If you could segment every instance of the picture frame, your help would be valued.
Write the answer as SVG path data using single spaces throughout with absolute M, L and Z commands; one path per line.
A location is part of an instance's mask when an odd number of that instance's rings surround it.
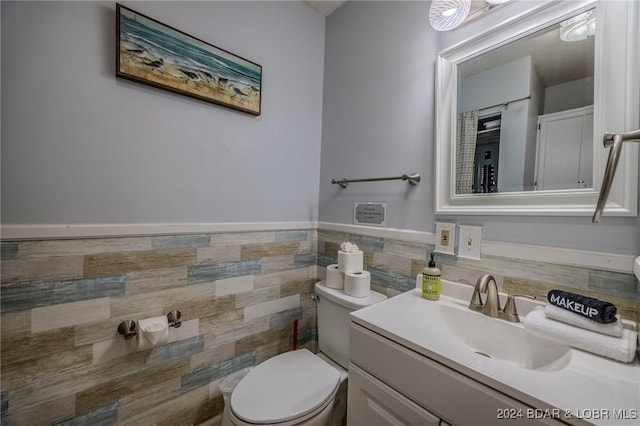
M 120 4 L 116 4 L 116 76 L 122 78 L 194 98 L 257 116 L 261 115 L 262 81 L 262 66 L 190 35 L 142 14 Z

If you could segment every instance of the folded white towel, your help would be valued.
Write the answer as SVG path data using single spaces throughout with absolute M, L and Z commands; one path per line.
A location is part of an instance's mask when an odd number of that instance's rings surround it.
M 568 345 L 572 347 L 623 362 L 632 362 L 635 356 L 637 336 L 636 332 L 624 328 L 622 337 L 613 337 L 604 335 L 546 318 L 543 308 L 539 307 L 528 314 L 524 321 L 524 326 L 525 330 L 533 334 Z
M 168 318 L 165 316 L 159 316 L 146 319 L 139 320 L 138 323 L 139 328 L 138 333 L 138 350 L 144 350 L 157 346 L 166 344 L 168 340 Z
M 554 305 L 549 304 L 544 307 L 544 313 L 546 317 L 551 319 L 575 326 L 580 328 L 615 337 L 621 337 L 623 334 L 623 327 L 620 316 L 616 314 L 617 321 L 613 323 L 600 323 L 589 319 L 585 317 L 572 312 Z

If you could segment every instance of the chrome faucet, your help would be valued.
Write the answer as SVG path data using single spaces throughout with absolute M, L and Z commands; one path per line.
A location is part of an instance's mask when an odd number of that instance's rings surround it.
M 469 305 L 469 309 L 483 313 L 483 314 L 494 318 L 498 317 L 501 310 L 499 297 L 495 278 L 489 274 L 485 274 L 479 278 L 474 287 L 472 297 Z M 481 294 L 486 294 L 485 302 L 483 304 Z
M 512 322 L 520 322 L 519 316 L 517 310 L 515 299 L 521 297 L 530 299 L 535 301 L 536 297 L 535 296 L 525 295 L 508 295 L 508 297 L 502 312 L 500 314 L 500 318 L 507 321 Z
M 515 298 L 524 297 L 531 299 L 536 299 L 536 296 L 522 295 L 508 295 L 507 301 L 503 310 L 500 306 L 500 300 L 496 282 L 494 277 L 488 273 L 479 278 L 475 284 L 471 300 L 469 305 L 469 309 L 476 311 L 493 318 L 499 318 L 511 322 L 519 322 L 519 317 L 515 302 Z M 482 294 L 486 294 L 485 302 L 482 301 Z

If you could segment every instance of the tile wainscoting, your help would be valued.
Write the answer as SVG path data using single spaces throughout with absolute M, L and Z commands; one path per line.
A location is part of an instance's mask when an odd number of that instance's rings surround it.
M 547 292 L 553 288 L 576 292 L 589 296 L 607 300 L 617 305 L 619 313 L 626 319 L 640 322 L 640 284 L 630 269 L 628 273 L 592 269 L 582 266 L 571 266 L 518 258 L 483 254 L 480 260 L 463 259 L 455 256 L 436 253 L 435 257 L 444 279 L 466 283 L 475 283 L 480 276 L 486 273 L 492 274 L 496 278 L 500 290 L 513 294 L 526 294 L 536 296 L 538 300 L 546 301 Z M 342 241 L 351 241 L 358 245 L 364 252 L 365 269 L 370 271 L 372 279 L 372 288 L 390 296 L 415 288 L 415 276 L 423 270 L 427 263 L 427 257 L 435 248 L 434 244 L 371 236 L 372 232 L 365 235 L 357 233 L 320 229 L 318 232 L 318 265 L 323 267 L 336 262 L 339 246 Z M 325 279 L 325 268 L 318 268 L 319 279 Z
M 201 423 L 221 413 L 223 405 L 218 385 L 222 378 L 234 371 L 255 364 L 292 348 L 292 320 L 299 319 L 298 345 L 315 350 L 315 306 L 310 298 L 315 281 L 325 278 L 325 266 L 336 262 L 340 242 L 353 241 L 364 251 L 365 268 L 371 272 L 373 289 L 392 296 L 414 288 L 416 274 L 422 271 L 434 244 L 393 237 L 369 229 L 359 233 L 317 229 L 280 229 L 272 231 L 194 233 L 103 238 L 53 239 L 2 242 L 1 315 L 1 423 L 14 425 L 87 424 L 95 425 L 126 424 L 188 425 Z M 483 254 L 481 262 L 436 254 L 444 279 L 473 282 L 484 273 L 494 274 L 503 290 L 545 297 L 549 288 L 563 288 L 613 301 L 626 318 L 638 320 L 638 282 L 633 274 Z M 115 332 L 120 321 L 162 315 L 176 308 L 182 312 L 183 326 L 170 331 L 168 345 L 138 352 L 134 339 L 127 341 Z
M 184 425 L 197 424 L 222 412 L 223 400 L 218 388 L 219 380 L 234 371 L 257 363 L 292 348 L 293 319 L 298 319 L 298 347 L 315 348 L 315 306 L 311 299 L 316 276 L 317 230 L 280 231 L 109 238 L 2 242 L 1 311 L 1 423 L 13 425 L 47 425 L 54 424 L 85 425 L 130 424 Z M 182 312 L 182 327 L 170 329 L 168 344 L 138 352 L 136 339 L 126 340 L 115 332 L 119 323 L 127 319 L 136 320 L 165 314 L 176 309 Z

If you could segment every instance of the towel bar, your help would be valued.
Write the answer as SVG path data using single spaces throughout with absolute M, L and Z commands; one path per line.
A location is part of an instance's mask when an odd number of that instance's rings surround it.
M 609 153 L 603 179 L 595 211 L 591 222 L 598 223 L 604 210 L 609 193 L 612 185 L 621 151 L 623 142 L 640 142 L 640 129 L 632 132 L 616 134 L 605 133 L 603 140 L 603 144 L 605 148 L 611 147 Z
M 338 184 L 342 188 L 346 188 L 348 185 L 348 183 L 361 182 L 383 181 L 394 180 L 406 180 L 409 184 L 413 186 L 417 185 L 420 181 L 421 177 L 418 173 L 414 173 L 409 175 L 405 174 L 401 176 L 395 177 L 367 178 L 363 179 L 350 179 L 352 180 L 343 179 L 339 180 L 333 179 L 331 183 L 334 184 Z

